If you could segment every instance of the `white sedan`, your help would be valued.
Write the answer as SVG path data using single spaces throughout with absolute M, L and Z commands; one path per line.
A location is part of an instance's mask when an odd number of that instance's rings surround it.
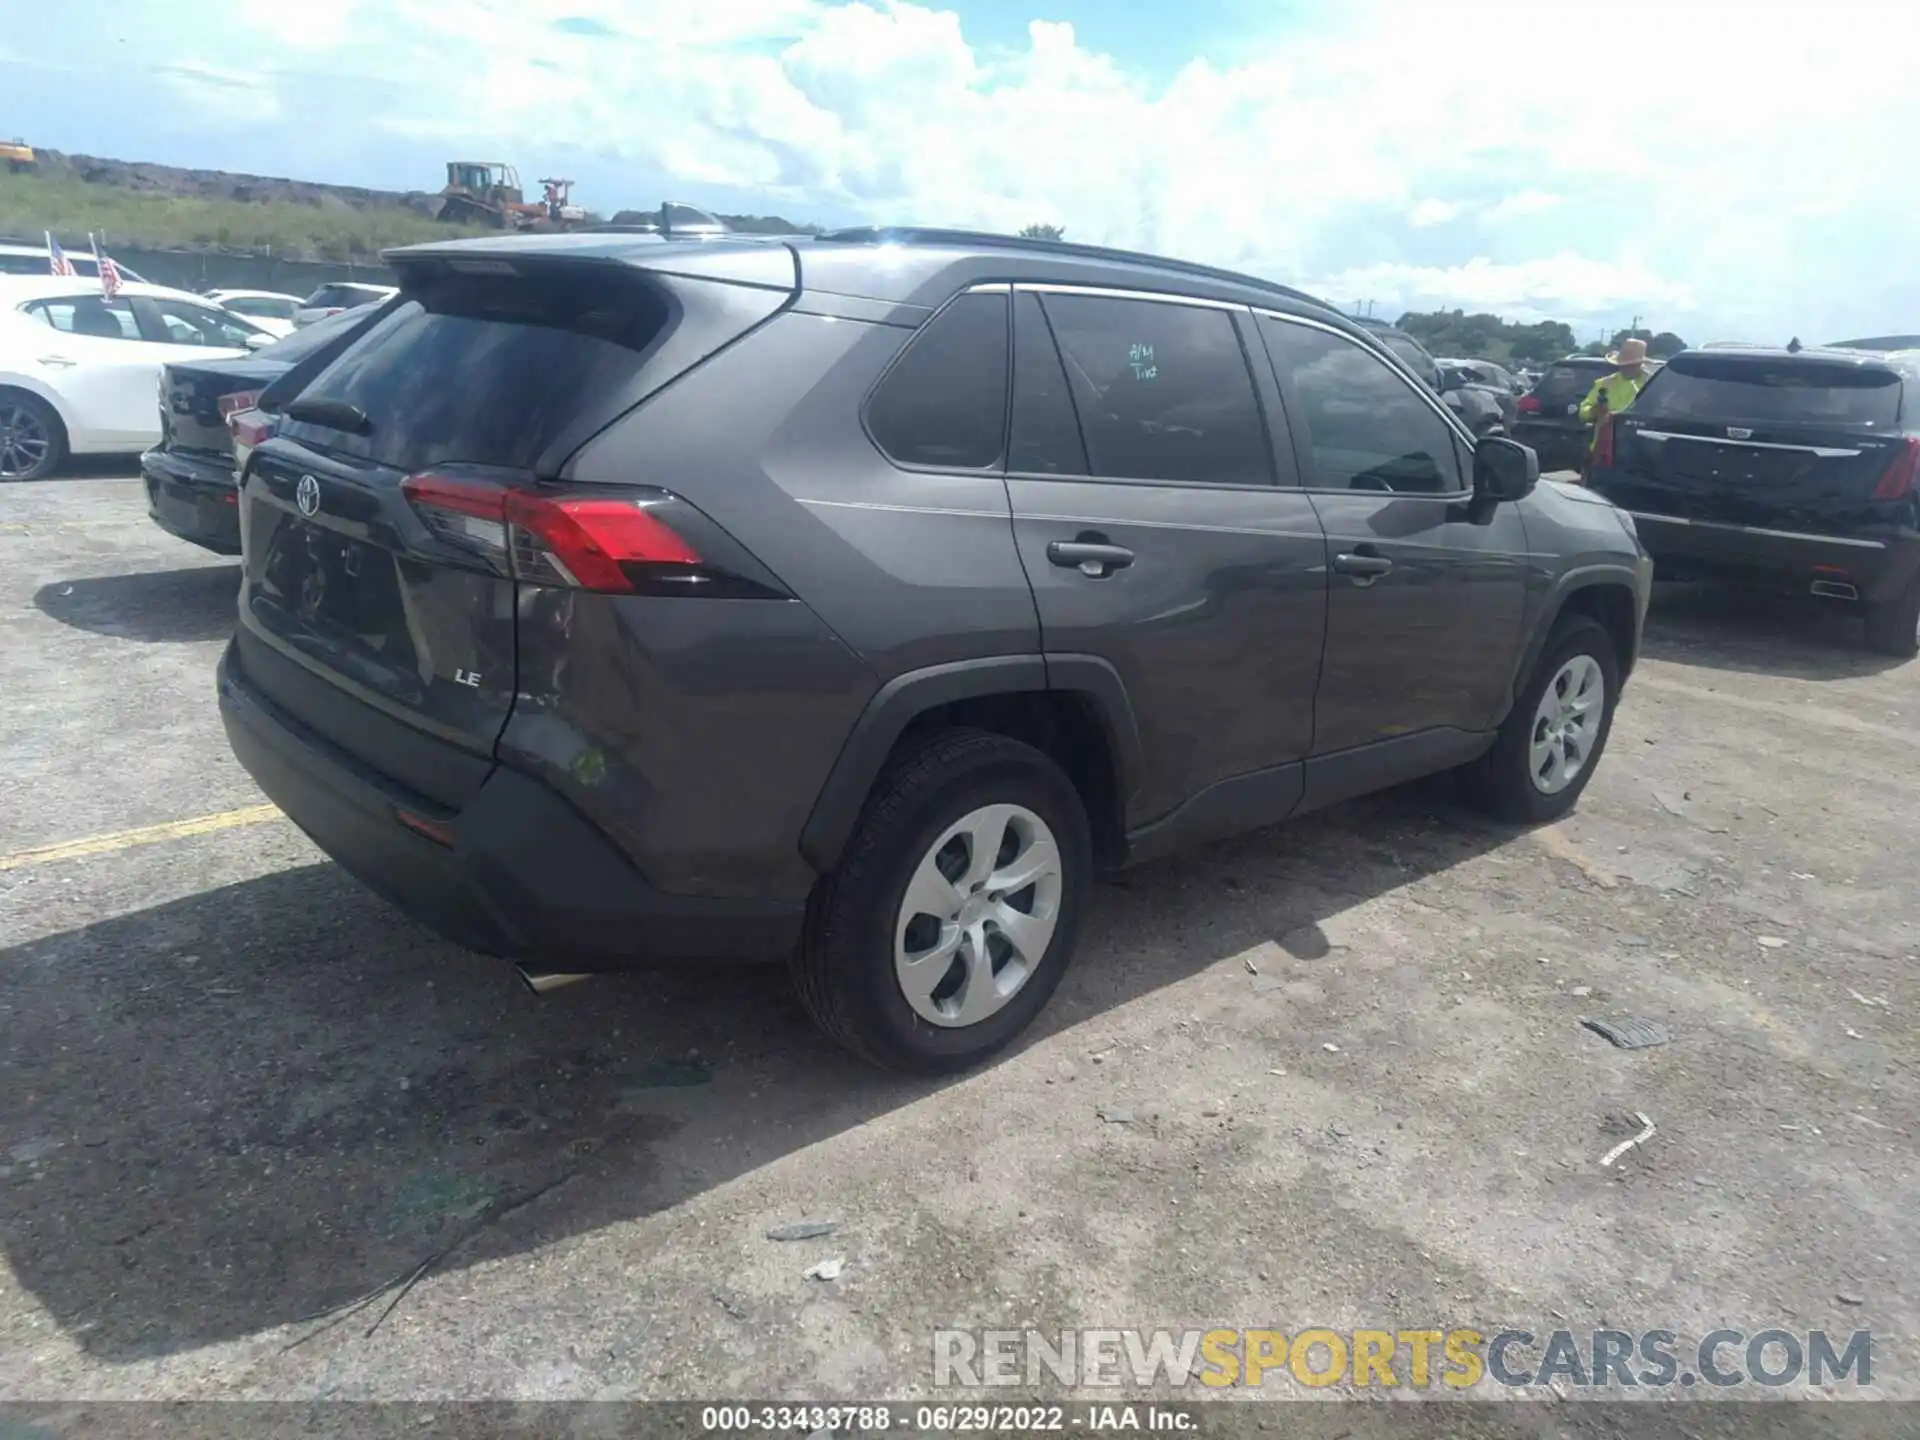
M 125 284 L 115 298 L 107 300 L 95 278 L 0 276 L 0 480 L 31 480 L 52 474 L 70 454 L 138 453 L 160 438 L 157 394 L 162 365 L 175 360 L 235 357 L 272 343 L 277 338 L 256 324 L 190 293 L 146 284 Z
M 206 298 L 225 309 L 242 316 L 279 337 L 291 334 L 295 326 L 295 315 L 304 302 L 302 297 L 279 292 L 237 289 L 217 289 L 207 292 Z

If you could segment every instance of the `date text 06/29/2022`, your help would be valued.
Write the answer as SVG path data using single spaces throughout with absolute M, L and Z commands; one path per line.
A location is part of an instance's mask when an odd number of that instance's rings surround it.
M 958 1434 L 1039 1435 L 1057 1433 L 1174 1434 L 1197 1431 L 1198 1422 L 1191 1408 L 1153 1404 L 935 1404 L 811 1405 L 717 1405 L 703 1408 L 700 1427 L 705 1434 L 872 1434 L 894 1431 L 948 1436 Z

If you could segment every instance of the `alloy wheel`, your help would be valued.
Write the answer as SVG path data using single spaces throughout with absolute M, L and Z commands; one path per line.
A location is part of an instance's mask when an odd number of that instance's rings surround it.
M 1045 956 L 1061 914 L 1063 863 L 1053 832 L 1036 813 L 1019 805 L 993 804 L 971 811 L 941 833 L 922 857 L 907 885 L 895 924 L 895 973 L 903 995 L 917 1015 L 935 1025 L 952 1028 L 974 1025 L 1001 1011 L 1026 983 Z
M 23 405 L 0 405 L 0 478 L 21 478 L 33 472 L 44 462 L 52 444 L 52 439 L 38 415 Z
M 1579 654 L 1570 657 L 1557 671 L 1543 693 L 1536 710 L 1529 745 L 1530 776 L 1535 787 L 1543 794 L 1556 795 L 1575 782 L 1591 761 L 1605 711 L 1605 675 L 1598 661 L 1589 655 Z

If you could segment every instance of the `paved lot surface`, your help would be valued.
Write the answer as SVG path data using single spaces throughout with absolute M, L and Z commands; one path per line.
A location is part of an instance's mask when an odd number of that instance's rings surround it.
M 1080 959 L 1033 1038 L 1001 1063 L 951 1084 L 905 1084 L 869 1073 L 814 1037 L 777 973 L 731 970 L 608 978 L 531 1001 L 503 968 L 435 941 L 341 875 L 286 822 L 243 812 L 261 799 L 227 751 L 211 696 L 236 570 L 151 528 L 135 483 L 111 473 L 0 491 L 0 1396 L 839 1396 L 926 1393 L 935 1326 L 1597 1327 L 1875 1329 L 1875 1393 L 1920 1398 L 1916 1184 L 1920 671 L 1865 655 L 1847 618 L 1702 590 L 1662 593 L 1602 770 L 1575 818 L 1530 835 L 1489 827 L 1419 786 L 1129 875 L 1102 893 Z M 290 1350 L 312 1316 L 411 1270 L 465 1236 L 367 1338 L 377 1307 Z M 50 860 L 23 850 L 214 814 L 224 827 Z M 1656 1018 L 1673 1042 L 1626 1053 L 1579 1027 L 1582 1015 Z M 810 1217 L 840 1222 L 828 1239 L 774 1244 L 766 1229 Z M 1658 1135 L 1604 1170 L 1634 1111 L 1652 1117 Z M 826 1257 L 845 1259 L 837 1282 L 803 1278 Z

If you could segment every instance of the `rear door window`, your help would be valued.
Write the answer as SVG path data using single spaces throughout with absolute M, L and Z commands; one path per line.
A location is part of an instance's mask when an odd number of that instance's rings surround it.
M 53 328 L 64 333 L 98 338 L 140 340 L 142 336 L 128 301 L 123 298 L 110 301 L 101 296 L 83 296 L 34 302 L 25 308 L 27 313 L 37 315 Z
M 1038 298 L 1029 292 L 1015 296 L 1013 403 L 1009 470 L 1017 473 L 1084 476 L 1090 468 L 1064 369 Z
M 1172 302 L 1054 293 L 1044 296 L 1043 306 L 1059 348 L 1093 474 L 1105 478 L 1238 485 L 1274 484 L 1271 452 L 1254 385 L 1231 311 Z
M 1004 456 L 1009 372 L 1008 293 L 1000 291 L 965 294 L 953 300 L 916 333 L 882 378 L 867 405 L 867 425 L 875 443 L 896 464 L 943 469 L 998 469 Z
M 670 322 L 667 306 L 658 291 L 641 281 L 611 281 L 598 269 L 584 268 L 537 277 L 441 276 L 409 288 L 410 301 L 378 321 L 312 379 L 299 398 L 348 405 L 366 417 L 361 435 L 307 423 L 290 424 L 287 431 L 326 448 L 410 471 L 448 462 L 527 468 L 584 413 L 597 410 L 629 387 Z
M 1690 421 L 1749 421 L 1757 424 L 1809 424 L 1885 430 L 1899 426 L 1903 393 L 1902 377 L 1892 369 L 1868 368 L 1810 360 L 1767 360 L 1682 356 L 1666 366 L 1647 386 L 1633 406 L 1642 418 Z

